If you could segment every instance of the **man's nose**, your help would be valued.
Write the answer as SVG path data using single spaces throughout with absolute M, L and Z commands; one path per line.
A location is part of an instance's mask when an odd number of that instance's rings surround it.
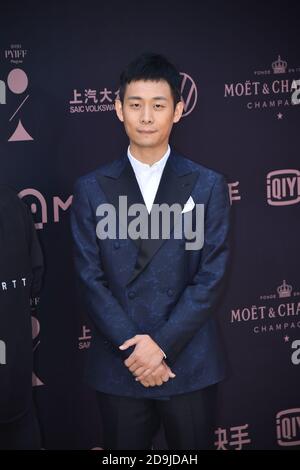
M 151 107 L 149 107 L 145 106 L 143 109 L 140 117 L 141 123 L 145 124 L 153 122 L 153 118 L 152 111 Z

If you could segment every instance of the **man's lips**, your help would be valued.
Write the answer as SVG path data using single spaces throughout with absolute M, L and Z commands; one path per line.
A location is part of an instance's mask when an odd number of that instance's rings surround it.
M 142 130 L 138 130 L 139 133 L 148 134 L 152 134 L 156 132 L 155 130 L 151 131 Z

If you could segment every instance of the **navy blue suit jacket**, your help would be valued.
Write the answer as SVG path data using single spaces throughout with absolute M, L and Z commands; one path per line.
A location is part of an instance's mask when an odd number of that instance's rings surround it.
M 99 219 L 96 215 L 97 207 L 103 203 L 112 203 L 117 209 L 120 194 L 128 196 L 128 204 L 144 203 L 134 172 L 126 154 L 119 159 L 100 167 L 95 171 L 79 179 L 75 185 L 71 216 L 71 223 L 75 249 L 75 266 L 79 279 L 80 290 L 93 325 L 93 336 L 91 346 L 87 353 L 86 380 L 96 390 L 122 396 L 157 398 L 193 391 L 218 382 L 224 378 L 224 357 L 217 331 L 214 314 L 221 291 L 228 259 L 228 237 L 230 213 L 230 204 L 227 184 L 223 175 L 183 157 L 171 149 L 155 199 L 155 204 L 166 204 L 180 203 L 182 208 L 191 195 L 196 204 L 204 204 L 205 209 L 204 246 L 197 250 L 185 250 L 185 241 L 171 236 L 170 239 L 110 239 L 100 240 L 96 235 L 96 226 Z M 146 388 L 137 381 L 123 362 L 133 350 L 122 351 L 118 348 L 123 342 L 137 334 L 149 334 L 167 355 L 166 361 L 177 376 L 160 386 Z

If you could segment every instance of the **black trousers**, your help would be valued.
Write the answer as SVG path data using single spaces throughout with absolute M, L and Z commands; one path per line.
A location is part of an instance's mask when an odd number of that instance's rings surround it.
M 18 419 L 9 423 L 0 423 L 0 450 L 39 450 L 41 447 L 39 426 L 37 420 L 34 408 L 32 407 L 28 412 Z
M 217 384 L 203 389 L 188 393 L 172 396 L 169 400 L 139 399 L 113 395 L 97 392 L 97 396 L 103 421 L 104 445 L 104 450 L 132 450 L 151 449 L 153 438 L 162 423 L 169 449 L 176 450 L 200 450 L 213 449 L 215 418 L 217 395 Z

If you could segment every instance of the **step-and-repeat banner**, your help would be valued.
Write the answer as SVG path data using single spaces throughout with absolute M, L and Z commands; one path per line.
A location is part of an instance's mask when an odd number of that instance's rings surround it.
M 103 447 L 101 421 L 94 394 L 81 382 L 86 352 L 92 340 L 87 313 L 78 301 L 73 266 L 69 218 L 74 180 L 126 152 L 128 143 L 122 124 L 116 117 L 114 106 L 120 72 L 128 62 L 145 50 L 165 54 L 179 69 L 182 76 L 182 96 L 185 104 L 183 118 L 173 129 L 170 145 L 189 158 L 223 173 L 227 177 L 233 213 L 232 247 L 233 252 L 224 295 L 218 311 L 221 332 L 228 356 L 229 373 L 222 385 L 215 437 L 215 449 L 300 449 L 300 278 L 299 273 L 300 203 L 299 131 L 300 105 L 300 62 L 297 14 L 287 3 L 266 2 L 262 3 L 200 2 L 161 2 L 56 2 L 29 7 L 13 1 L 1 3 L 0 54 L 0 182 L 14 187 L 32 211 L 46 259 L 46 273 L 43 292 L 32 306 L 34 363 L 33 388 L 45 449 L 90 449 Z M 164 436 L 161 430 L 155 446 L 165 448 Z M 4 348 L 0 333 L 0 358 Z

